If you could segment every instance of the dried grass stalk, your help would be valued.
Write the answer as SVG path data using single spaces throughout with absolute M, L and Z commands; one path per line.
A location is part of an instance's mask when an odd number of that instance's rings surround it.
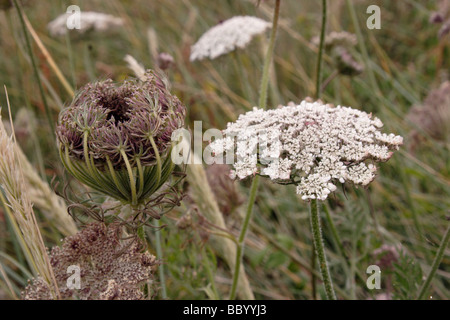
M 55 194 L 46 181 L 42 180 L 24 154 L 18 145 L 15 145 L 15 152 L 22 169 L 29 196 L 31 201 L 58 230 L 65 236 L 73 235 L 77 233 L 77 227 L 74 221 L 68 213 L 66 205 L 63 200 Z
M 58 298 L 57 284 L 50 263 L 47 250 L 45 246 L 37 224 L 29 193 L 29 189 L 26 184 L 22 169 L 17 157 L 15 145 L 11 137 L 9 137 L 1 121 L 0 122 L 0 184 L 6 197 L 6 205 L 11 208 L 11 212 L 10 219 L 28 262 L 35 276 L 41 276 L 49 285 L 52 289 L 52 297 Z

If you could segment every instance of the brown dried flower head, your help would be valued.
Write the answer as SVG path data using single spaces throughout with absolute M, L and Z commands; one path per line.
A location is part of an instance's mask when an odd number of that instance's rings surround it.
M 101 223 L 91 223 L 75 235 L 64 239 L 61 247 L 54 247 L 49 256 L 62 299 L 96 300 L 100 299 L 117 300 L 140 300 L 145 298 L 141 285 L 151 279 L 158 263 L 155 257 L 147 252 L 141 252 L 138 242 L 128 243 L 120 240 L 121 232 L 120 224 L 112 224 L 107 227 Z M 50 291 L 46 282 L 38 277 L 31 281 L 22 294 L 23 299 L 30 300 L 40 300 L 51 299 Z M 80 272 L 80 285 L 79 289 L 67 285 L 74 272 L 68 272 L 70 266 L 76 266 Z

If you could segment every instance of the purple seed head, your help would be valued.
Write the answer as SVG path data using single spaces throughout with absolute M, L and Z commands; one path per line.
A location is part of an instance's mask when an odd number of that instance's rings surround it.
M 171 94 L 165 80 L 161 75 L 149 70 L 146 74 L 146 80 L 129 79 L 120 84 L 116 84 L 111 79 L 94 83 L 89 83 L 79 90 L 71 104 L 61 112 L 57 129 L 57 138 L 62 149 L 67 149 L 71 157 L 84 161 L 86 153 L 93 158 L 96 166 L 103 167 L 110 160 L 115 169 L 125 168 L 124 155 L 132 161 L 138 157 L 143 166 L 153 164 L 155 160 L 156 150 L 162 157 L 167 152 L 171 144 L 171 136 L 173 131 L 183 127 L 186 109 L 176 96 Z

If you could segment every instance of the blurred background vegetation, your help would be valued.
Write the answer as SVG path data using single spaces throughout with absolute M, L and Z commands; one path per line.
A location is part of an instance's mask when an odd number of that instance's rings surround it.
M 351 52 L 365 69 L 361 75 L 352 77 L 339 75 L 325 88 L 322 98 L 326 103 L 341 104 L 373 113 L 383 121 L 386 131 L 405 136 L 405 144 L 388 163 L 379 165 L 378 177 L 367 190 L 347 187 L 324 203 L 324 235 L 332 274 L 339 299 L 376 299 L 379 293 L 395 299 L 415 298 L 449 223 L 449 202 L 450 172 L 448 128 L 443 128 L 445 139 L 435 139 L 407 116 L 413 107 L 422 105 L 429 92 L 449 80 L 449 36 L 438 38 L 439 25 L 430 23 L 429 18 L 445 1 L 429 1 L 329 0 L 329 21 L 327 31 L 346 31 L 358 34 L 355 23 L 360 27 L 359 44 Z M 203 120 L 203 130 L 214 128 L 222 129 L 256 104 L 263 60 L 267 39 L 259 37 L 248 47 L 212 61 L 189 62 L 190 47 L 209 28 L 235 15 L 252 15 L 271 21 L 274 0 L 262 0 L 257 7 L 255 1 L 246 0 L 58 1 L 30 1 L 24 1 L 23 8 L 38 36 L 71 86 L 76 89 L 90 81 L 108 78 L 120 81 L 133 74 L 123 59 L 128 53 L 147 68 L 155 68 L 157 54 L 165 52 L 173 56 L 174 64 L 167 72 L 174 92 L 188 108 L 187 127 L 193 128 L 193 121 Z M 257 299 L 311 299 L 323 296 L 322 286 L 312 275 L 312 245 L 307 206 L 295 193 L 295 188 L 283 187 L 264 181 L 260 186 L 250 233 L 246 242 L 245 269 Z M 30 161 L 49 183 L 55 175 L 60 182 L 70 179 L 65 173 L 59 159 L 41 95 L 36 81 L 17 12 L 13 9 L 0 11 L 0 83 L 7 87 L 18 141 Z M 202 228 L 202 211 L 187 196 L 185 203 L 164 217 L 162 235 L 167 294 L 170 299 L 207 299 L 213 297 L 214 286 L 220 298 L 226 298 L 231 282 L 231 273 L 209 242 L 209 233 Z M 320 1 L 283 0 L 269 93 L 269 108 L 300 101 L 314 93 L 316 47 L 309 40 L 320 33 Z M 126 22 L 122 28 L 105 33 L 71 34 L 51 38 L 46 25 L 73 4 L 85 11 L 104 12 L 121 18 Z M 27 282 L 27 267 L 3 210 L 0 206 L 0 260 L 18 296 Z M 221 207 L 229 230 L 238 235 L 250 182 L 244 181 L 215 189 L 221 173 L 209 170 L 208 177 L 218 200 L 228 199 Z M 58 113 L 71 98 L 38 46 L 31 40 L 34 54 L 52 119 L 56 122 Z M 450 299 L 450 252 L 448 248 L 429 293 L 434 299 Z M 50 247 L 60 243 L 61 231 L 36 210 L 46 245 Z M 383 266 L 381 290 L 368 290 L 366 268 L 373 263 Z M 373 3 L 381 7 L 381 30 L 366 29 L 367 7 Z M 334 70 L 331 57 L 325 54 L 323 75 L 326 79 Z M 194 222 L 190 228 L 181 228 L 178 222 L 189 211 Z M 3 120 L 8 119 L 6 97 L 2 86 L 0 93 Z M 4 279 L 0 276 L 3 294 L 8 297 Z M 185 182 L 184 189 L 189 196 L 189 185 Z M 155 231 L 149 231 L 151 241 Z

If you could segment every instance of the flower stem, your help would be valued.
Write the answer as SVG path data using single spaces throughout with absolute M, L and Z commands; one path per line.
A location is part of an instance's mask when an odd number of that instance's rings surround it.
M 441 243 L 435 258 L 433 262 L 431 270 L 422 286 L 419 294 L 417 299 L 419 300 L 423 299 L 425 295 L 438 268 L 444 256 L 444 253 L 449 243 L 450 237 L 450 224 L 441 242 Z
M 310 216 L 314 245 L 319 262 L 319 267 L 321 272 L 322 278 L 325 288 L 327 299 L 332 300 L 336 300 L 336 296 L 334 291 L 333 286 L 328 267 L 322 236 L 320 221 L 320 216 L 319 212 L 318 203 L 316 199 L 312 199 L 310 205 Z
M 241 263 L 243 258 L 244 250 L 244 245 L 245 239 L 252 214 L 258 187 L 259 183 L 259 177 L 260 176 L 256 175 L 252 182 L 248 204 L 246 213 L 243 224 L 238 241 L 236 255 L 236 260 L 231 291 L 230 294 L 230 300 L 234 300 L 236 296 L 236 292 L 240 270 Z
M 266 110 L 267 102 L 267 93 L 269 78 L 269 72 L 273 54 L 278 22 L 280 8 L 280 4 L 281 0 L 276 0 L 273 19 L 272 24 L 272 28 L 269 45 L 265 58 L 264 62 L 263 71 L 260 89 L 259 103 L 259 107 Z
M 315 98 L 318 99 L 320 98 L 321 88 L 321 74 L 322 60 L 324 48 L 325 31 L 326 27 L 327 15 L 327 2 L 326 0 L 322 0 L 322 21 L 320 39 L 319 49 L 316 68 L 316 87 Z

